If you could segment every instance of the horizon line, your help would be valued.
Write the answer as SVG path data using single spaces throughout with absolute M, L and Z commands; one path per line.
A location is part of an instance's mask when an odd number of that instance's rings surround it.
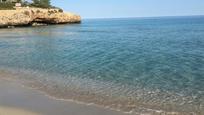
M 138 16 L 130 17 L 87 17 L 83 18 L 82 16 L 82 19 L 120 19 L 133 18 L 159 18 L 172 17 L 203 17 L 204 15 L 204 14 L 200 15 L 173 15 L 159 16 L 140 16 L 136 17 Z

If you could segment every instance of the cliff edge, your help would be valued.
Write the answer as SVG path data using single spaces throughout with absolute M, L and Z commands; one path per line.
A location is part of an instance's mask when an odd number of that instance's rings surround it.
M 15 10 L 1 10 L 0 13 L 0 27 L 7 27 L 24 26 L 34 26 L 41 25 L 58 24 L 75 23 L 80 23 L 81 21 L 81 17 L 78 15 L 77 15 L 70 13 L 66 13 L 59 9 L 51 9 L 33 8 L 19 8 Z

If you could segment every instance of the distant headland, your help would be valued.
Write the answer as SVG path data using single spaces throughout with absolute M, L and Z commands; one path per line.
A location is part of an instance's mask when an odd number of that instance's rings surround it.
M 50 5 L 50 1 L 48 0 L 34 0 L 30 3 L 26 1 L 18 0 L 0 0 L 0 28 L 9 28 L 23 26 L 38 26 L 55 24 L 59 24 L 76 23 L 80 23 L 81 21 L 81 17 L 78 15 L 70 13 L 65 12 L 61 9 Z

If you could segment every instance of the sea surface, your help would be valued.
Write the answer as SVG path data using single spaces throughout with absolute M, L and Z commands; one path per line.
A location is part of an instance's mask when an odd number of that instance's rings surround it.
M 172 114 L 176 113 L 186 115 L 204 115 L 204 16 L 196 16 L 192 17 L 166 17 L 144 18 L 108 19 L 89 19 L 83 20 L 81 24 L 44 26 L 40 27 L 32 27 L 8 29 L 0 29 L 0 74 L 14 78 L 32 87 L 45 92 L 51 96 L 62 99 L 73 100 L 89 104 L 93 104 L 112 109 L 124 111 L 123 112 L 160 114 L 163 113 Z

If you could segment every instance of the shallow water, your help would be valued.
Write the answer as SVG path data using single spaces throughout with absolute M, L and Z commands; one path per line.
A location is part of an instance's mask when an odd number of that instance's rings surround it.
M 196 17 L 176 17 L 154 18 L 106 19 L 100 19 L 84 20 L 82 24 L 49 26 L 45 27 L 27 28 L 5 29 L 0 29 L 0 71 L 11 74 L 21 80 L 27 81 L 35 87 L 59 98 L 70 99 L 96 104 L 126 111 L 144 112 L 161 111 L 170 112 L 174 111 L 186 114 L 194 113 L 203 115 L 204 105 L 204 17 Z

